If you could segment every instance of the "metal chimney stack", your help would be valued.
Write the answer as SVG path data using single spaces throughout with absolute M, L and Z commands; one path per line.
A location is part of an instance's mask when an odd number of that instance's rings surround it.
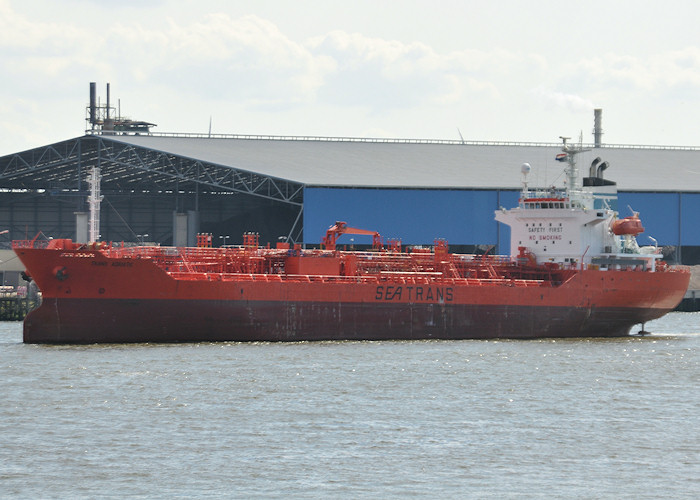
M 110 117 L 110 83 L 106 83 L 106 101 L 105 114 L 105 118 L 103 126 L 103 131 L 114 131 L 114 119 Z
M 93 131 L 97 122 L 96 111 L 97 106 L 96 101 L 96 82 L 90 82 L 90 93 L 89 116 L 89 120 Z
M 603 132 L 602 127 L 602 109 L 594 109 L 594 128 L 593 132 L 594 136 L 594 144 L 595 148 L 600 148 L 602 143 L 602 136 Z

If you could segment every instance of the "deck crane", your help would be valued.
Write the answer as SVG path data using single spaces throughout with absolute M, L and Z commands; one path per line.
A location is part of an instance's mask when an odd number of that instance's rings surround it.
M 376 250 L 381 250 L 383 246 L 380 234 L 375 231 L 354 228 L 347 226 L 346 222 L 338 221 L 327 230 L 326 235 L 322 240 L 322 246 L 328 250 L 336 250 L 336 242 L 339 237 L 344 234 L 366 235 L 370 235 L 373 237 L 372 248 Z

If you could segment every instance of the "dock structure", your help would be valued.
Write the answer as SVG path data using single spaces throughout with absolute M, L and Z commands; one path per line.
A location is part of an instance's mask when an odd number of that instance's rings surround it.
M 676 311 L 689 312 L 695 312 L 700 311 L 700 290 L 688 290 L 685 295 L 681 302 L 676 309 Z
M 677 311 L 688 312 L 693 312 L 700 311 L 700 265 L 693 266 L 690 266 L 691 272 L 691 277 L 689 287 L 683 299 L 676 309 Z
M 41 300 L 39 296 L 20 296 L 15 293 L 10 294 L 0 293 L 0 321 L 21 321 L 26 317 L 27 313 L 39 305 Z

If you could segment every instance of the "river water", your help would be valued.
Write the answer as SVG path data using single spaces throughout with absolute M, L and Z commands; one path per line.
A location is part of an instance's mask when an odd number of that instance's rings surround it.
M 673 313 L 645 326 L 654 335 L 642 338 L 515 341 L 446 341 L 186 344 L 176 345 L 42 346 L 21 344 L 21 323 L 0 323 L 0 497 L 7 498 L 528 498 L 700 498 L 700 313 Z

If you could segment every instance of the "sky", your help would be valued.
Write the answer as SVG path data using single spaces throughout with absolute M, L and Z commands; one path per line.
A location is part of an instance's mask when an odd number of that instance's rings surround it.
M 111 84 L 111 101 L 125 117 L 156 123 L 155 132 L 206 133 L 231 134 L 527 142 L 557 142 L 562 135 L 593 142 L 593 108 L 601 108 L 604 144 L 700 146 L 700 3 L 695 0 L 577 0 L 482 1 L 462 0 L 253 0 L 121 0 L 117 2 L 90 0 L 0 0 L 0 156 L 84 135 L 90 82 L 96 82 L 99 99 L 106 101 L 106 82 Z

